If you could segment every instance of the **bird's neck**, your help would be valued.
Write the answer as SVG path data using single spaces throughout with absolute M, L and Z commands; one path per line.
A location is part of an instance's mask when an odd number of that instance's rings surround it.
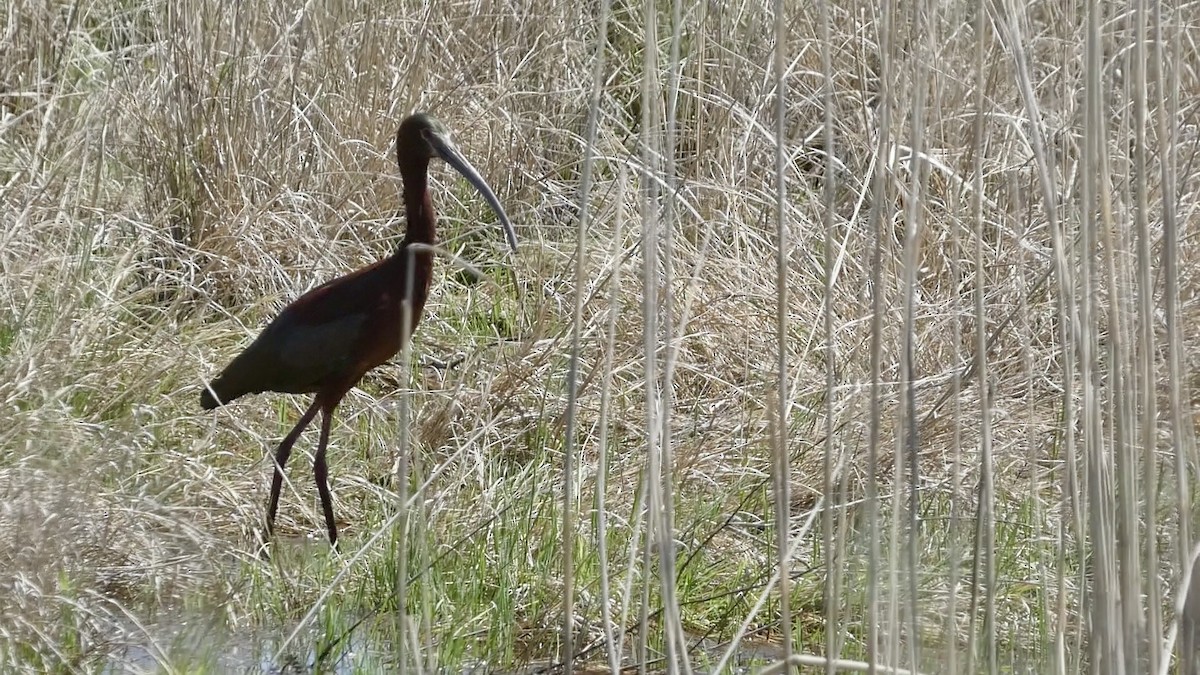
M 404 190 L 403 194 L 407 221 L 407 229 L 400 247 L 412 242 L 428 244 L 434 243 L 436 232 L 436 218 L 427 184 L 427 176 L 428 160 L 410 162 L 402 171 Z

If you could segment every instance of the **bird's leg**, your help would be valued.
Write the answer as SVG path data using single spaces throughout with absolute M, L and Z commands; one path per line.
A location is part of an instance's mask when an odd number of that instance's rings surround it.
M 328 534 L 331 545 L 336 549 L 337 539 L 337 530 L 334 518 L 331 494 L 327 481 L 327 468 L 326 451 L 330 430 L 333 412 L 332 404 L 323 410 L 322 422 L 318 448 L 314 460 L 314 475 L 321 501 Z
M 273 477 L 265 526 L 261 536 L 262 552 L 266 554 L 266 545 L 273 532 L 273 524 L 277 511 L 280 493 L 284 476 L 284 468 L 290 456 L 292 448 L 304 429 L 310 424 L 319 408 L 319 396 L 313 402 L 290 432 L 279 445 L 275 456 Z

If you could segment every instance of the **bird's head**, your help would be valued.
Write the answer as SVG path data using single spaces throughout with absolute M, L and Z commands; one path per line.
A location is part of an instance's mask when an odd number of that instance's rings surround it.
M 429 159 L 442 156 L 436 148 L 442 146 L 453 146 L 449 132 L 438 120 L 425 113 L 418 112 L 407 117 L 402 121 L 397 134 L 397 151 L 399 160 L 419 157 Z
M 403 173 L 408 162 L 441 158 L 467 179 L 479 191 L 496 214 L 504 231 L 507 242 L 513 251 L 518 250 L 515 232 L 497 197 L 479 173 L 470 163 L 451 139 L 449 132 L 441 123 L 428 114 L 419 112 L 406 117 L 399 126 L 396 143 L 397 161 Z

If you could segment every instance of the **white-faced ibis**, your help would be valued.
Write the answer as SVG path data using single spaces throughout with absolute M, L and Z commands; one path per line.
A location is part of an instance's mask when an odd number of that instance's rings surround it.
M 454 144 L 445 128 L 432 117 L 418 113 L 403 119 L 397 132 L 396 156 L 402 178 L 407 230 L 394 254 L 367 267 L 328 282 L 308 292 L 287 306 L 201 393 L 201 406 L 207 410 L 249 394 L 262 392 L 315 393 L 315 399 L 277 449 L 262 544 L 271 538 L 285 467 L 295 442 L 320 409 L 323 418 L 313 467 L 330 542 L 336 547 L 337 534 L 327 476 L 326 450 L 333 412 L 346 393 L 369 371 L 396 355 L 419 323 L 431 282 L 433 259 L 430 249 L 409 244 L 433 244 L 435 237 L 436 218 L 427 184 L 429 160 L 439 156 L 469 180 L 495 211 L 510 247 L 516 252 L 516 234 L 494 192 Z M 404 326 L 405 315 L 411 323 Z

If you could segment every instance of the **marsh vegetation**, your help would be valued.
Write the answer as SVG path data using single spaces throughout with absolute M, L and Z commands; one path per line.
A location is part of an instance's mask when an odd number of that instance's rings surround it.
M 765 666 L 794 652 L 943 672 L 1150 672 L 1166 662 L 1179 585 L 1191 552 L 1196 470 L 1192 384 L 1200 347 L 1195 200 L 1200 19 L 1194 5 L 1093 3 L 597 3 L 523 2 L 156 3 L 14 0 L 0 19 L 0 669 L 7 671 L 391 670 L 512 671 L 536 665 L 718 669 Z M 522 240 L 519 255 L 506 255 L 486 206 L 454 173 L 437 167 L 432 180 L 443 248 L 478 267 L 486 281 L 443 257 L 411 353 L 370 373 L 340 406 L 328 454 L 342 550 L 330 552 L 308 467 L 315 429 L 297 443 L 276 525 L 281 541 L 269 563 L 255 555 L 275 446 L 309 401 L 301 396 L 257 395 L 210 414 L 199 410 L 199 388 L 285 304 L 313 286 L 391 253 L 403 232 L 399 184 L 390 145 L 399 120 L 415 109 L 436 114 L 499 195 Z

